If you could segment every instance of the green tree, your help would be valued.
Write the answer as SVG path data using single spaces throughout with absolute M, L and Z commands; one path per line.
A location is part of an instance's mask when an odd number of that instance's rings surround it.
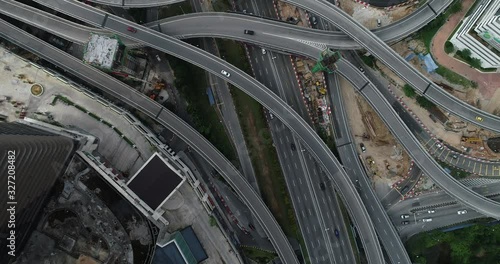
M 446 41 L 445 44 L 444 49 L 447 54 L 448 52 L 448 54 L 453 52 L 454 50 L 454 46 L 450 41 Z
M 461 11 L 462 9 L 462 5 L 461 1 L 456 1 L 450 6 L 449 11 L 452 15 L 453 14 Z
M 435 106 L 435 104 L 430 101 L 426 98 L 422 96 L 417 96 L 416 100 L 418 104 L 422 107 L 426 109 L 428 109 Z
M 412 98 L 414 98 L 416 96 L 416 92 L 415 91 L 410 85 L 406 84 L 403 87 L 403 91 L 406 96 Z
M 467 60 L 471 55 L 471 51 L 468 49 L 463 49 L 461 52 L 461 56 L 465 59 Z

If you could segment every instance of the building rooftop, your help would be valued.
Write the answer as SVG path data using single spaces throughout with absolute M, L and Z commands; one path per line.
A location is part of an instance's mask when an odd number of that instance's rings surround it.
M 179 174 L 170 164 L 161 158 L 159 154 L 155 153 L 137 173 L 128 181 L 127 186 L 131 190 L 152 209 L 155 210 L 164 203 L 183 182 L 186 179 Z
M 111 69 L 119 48 L 119 41 L 117 37 L 113 36 L 106 36 L 94 34 L 91 34 L 89 41 L 84 52 L 83 61 L 92 65 L 108 69 Z

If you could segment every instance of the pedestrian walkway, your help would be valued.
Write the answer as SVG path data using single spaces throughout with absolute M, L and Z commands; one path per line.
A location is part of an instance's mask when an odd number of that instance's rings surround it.
M 492 98 L 496 91 L 500 86 L 500 73 L 483 73 L 471 67 L 467 64 L 448 55 L 444 50 L 445 43 L 449 37 L 462 20 L 467 12 L 473 4 L 475 0 L 462 0 L 462 11 L 454 14 L 449 17 L 447 22 L 443 25 L 434 37 L 431 43 L 431 52 L 435 60 L 441 65 L 477 83 L 478 84 L 478 88 L 483 98 Z

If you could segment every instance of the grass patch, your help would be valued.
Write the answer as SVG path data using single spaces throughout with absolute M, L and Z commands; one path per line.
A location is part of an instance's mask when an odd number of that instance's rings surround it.
M 191 117 L 195 128 L 206 138 L 227 158 L 235 164 L 237 161 L 234 148 L 218 115 L 215 106 L 211 106 L 206 91 L 208 85 L 206 81 L 204 70 L 187 62 L 181 60 L 172 56 L 168 56 L 169 61 L 175 74 L 175 85 L 178 89 L 181 95 L 188 102 L 187 110 Z M 197 44 L 195 40 L 190 40 L 189 43 Z
M 232 6 L 229 0 L 216 0 L 212 1 L 212 4 L 214 11 L 219 12 L 225 12 L 229 10 L 232 10 Z
M 465 87 L 471 87 L 475 88 L 477 87 L 477 83 L 473 82 L 459 74 L 449 69 L 439 65 L 439 66 L 435 71 L 435 72 L 443 77 L 451 83 L 461 85 Z
M 216 42 L 220 53 L 224 58 L 228 62 L 242 70 L 247 74 L 252 75 L 251 67 L 248 61 L 245 50 L 242 44 L 232 40 L 216 39 Z
M 494 68 L 483 68 L 481 65 L 481 60 L 473 57 L 471 57 L 471 51 L 467 49 L 463 49 L 465 50 L 457 50 L 454 57 L 466 63 L 472 67 L 484 72 L 494 72 L 497 70 Z
M 294 212 L 287 191 L 285 182 L 271 136 L 262 107 L 259 103 L 238 89 L 232 88 L 231 90 L 239 118 L 242 129 L 258 182 L 264 201 L 268 206 L 287 235 L 295 237 L 298 230 L 295 220 Z
M 414 89 L 410 85 L 406 84 L 403 87 L 403 91 L 406 96 L 410 98 L 414 98 L 416 95 L 416 93 Z
M 477 224 L 472 226 L 450 232 L 434 231 L 417 235 L 411 238 L 406 244 L 410 257 L 414 263 L 433 263 L 478 264 L 497 263 L 500 258 L 500 227 L 494 225 L 482 224 Z
M 363 62 L 368 66 L 372 68 L 374 68 L 376 65 L 376 59 L 375 57 L 371 55 L 367 56 L 361 55 L 363 56 L 360 56 Z
M 245 255 L 246 256 L 253 260 L 257 263 L 261 264 L 265 264 L 269 263 L 278 256 L 276 255 L 278 254 L 261 250 L 256 248 L 250 247 L 242 247 L 242 250 Z
M 159 11 L 158 15 L 159 19 L 181 15 L 191 13 L 193 12 L 191 5 L 189 1 L 184 1 L 182 2 L 165 6 L 160 8 Z
M 365 258 L 364 255 L 360 255 L 357 249 L 356 241 L 354 237 L 350 227 L 352 222 L 349 215 L 347 210 L 339 195 L 337 193 L 337 198 L 339 202 L 339 207 L 341 211 L 342 216 L 346 225 L 347 233 L 350 242 L 352 247 L 354 256 L 356 259 L 356 263 L 362 263 L 361 261 L 361 257 Z

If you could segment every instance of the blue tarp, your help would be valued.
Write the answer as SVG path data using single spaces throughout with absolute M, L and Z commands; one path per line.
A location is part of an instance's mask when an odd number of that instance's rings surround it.
M 412 53 L 408 55 L 405 59 L 407 62 L 414 58 L 415 54 L 413 53 Z
M 207 96 L 208 94 L 209 102 L 211 106 L 215 104 L 215 102 L 212 90 L 210 87 L 207 87 L 206 92 Z
M 430 54 L 425 55 L 419 54 L 419 59 L 424 61 L 426 69 L 428 73 L 434 72 L 438 67 L 432 58 Z

